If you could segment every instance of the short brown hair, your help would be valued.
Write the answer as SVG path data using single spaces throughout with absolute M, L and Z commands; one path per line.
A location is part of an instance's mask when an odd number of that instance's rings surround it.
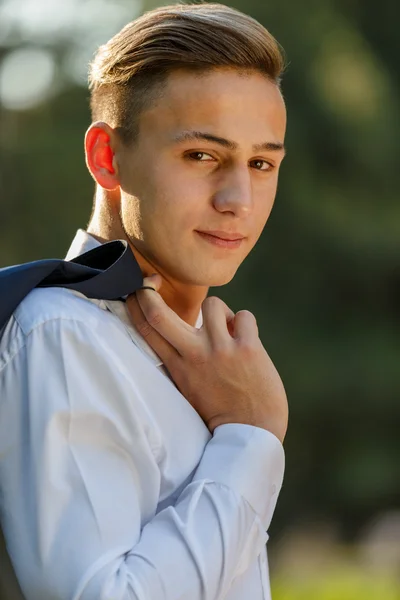
M 90 66 L 89 79 L 89 88 L 91 92 L 91 108 L 93 121 L 105 120 L 113 127 L 117 127 L 125 142 L 133 141 L 138 133 L 138 114 L 159 95 L 169 73 L 176 69 L 185 69 L 202 72 L 219 67 L 233 67 L 245 70 L 255 70 L 262 73 L 279 86 L 284 66 L 283 52 L 274 37 L 255 19 L 227 6 L 219 4 L 175 4 L 150 11 L 128 24 L 106 44 L 101 46 Z

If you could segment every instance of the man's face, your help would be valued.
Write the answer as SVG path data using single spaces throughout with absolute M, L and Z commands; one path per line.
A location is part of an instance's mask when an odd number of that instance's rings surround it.
M 167 280 L 198 286 L 219 286 L 229 282 L 258 239 L 270 214 L 276 193 L 279 167 L 284 155 L 283 146 L 286 123 L 286 112 L 281 94 L 277 87 L 264 76 L 255 72 L 245 74 L 235 69 L 219 68 L 200 75 L 185 71 L 176 71 L 170 75 L 161 98 L 140 115 L 140 131 L 138 139 L 132 147 L 119 149 L 118 156 L 121 192 L 121 216 L 125 230 L 134 246 Z M 236 247 L 222 247 L 199 232 L 214 231 L 231 233 L 244 238 Z

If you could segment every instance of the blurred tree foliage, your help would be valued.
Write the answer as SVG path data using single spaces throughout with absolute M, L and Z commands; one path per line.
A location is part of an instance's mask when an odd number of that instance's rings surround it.
M 277 578 L 272 584 L 272 596 L 274 600 L 378 600 L 400 600 L 400 594 L 399 587 L 396 581 L 383 577 L 369 577 L 360 575 L 358 571 L 347 573 L 345 568 L 328 574 L 324 573 L 322 577 L 310 577 L 308 581 L 290 581 L 290 579 Z
M 272 527 L 273 533 L 306 519 L 327 518 L 340 524 L 344 538 L 352 539 L 375 513 L 400 506 L 400 479 L 398 463 L 400 452 L 400 220 L 398 151 L 400 135 L 399 107 L 400 101 L 398 61 L 400 46 L 394 0 L 381 0 L 378 6 L 373 0 L 306 0 L 301 3 L 233 0 L 232 4 L 265 24 L 285 48 L 289 64 L 282 84 L 289 114 L 287 139 L 288 155 L 283 165 L 276 205 L 261 240 L 229 286 L 210 291 L 221 296 L 235 311 L 246 307 L 257 315 L 261 337 L 284 379 L 290 403 L 290 425 L 286 441 L 287 475 Z M 64 254 L 77 227 L 87 225 L 94 187 L 85 167 L 83 152 L 83 135 L 90 121 L 86 88 L 64 82 L 59 92 L 41 106 L 25 112 L 0 109 L 0 265 Z M 64 40 L 52 45 L 62 79 L 63 60 L 69 44 Z M 11 48 L 0 46 L 0 63 Z M 160 3 L 147 1 L 145 10 Z

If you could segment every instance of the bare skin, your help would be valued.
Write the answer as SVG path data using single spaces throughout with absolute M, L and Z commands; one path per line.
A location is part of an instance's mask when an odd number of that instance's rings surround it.
M 236 316 L 220 299 L 207 297 L 209 287 L 227 284 L 257 241 L 268 219 L 275 199 L 279 168 L 284 155 L 283 145 L 286 123 L 286 111 L 279 88 L 263 75 L 255 72 L 244 73 L 235 69 L 217 68 L 200 76 L 186 71 L 176 71 L 170 75 L 162 97 L 141 114 L 139 139 L 130 147 L 124 146 L 110 123 L 95 123 L 88 130 L 85 141 L 87 165 L 97 184 L 96 208 L 88 231 L 102 240 L 127 239 L 145 276 L 157 274 L 154 281 L 159 293 L 144 289 L 130 298 L 128 304 L 134 324 L 161 358 L 179 389 L 199 413 L 211 431 L 220 424 L 228 422 L 247 423 L 268 429 L 283 441 L 287 426 L 287 400 L 281 380 L 259 339 L 255 317 L 247 311 L 239 311 Z M 198 232 L 217 231 L 244 236 L 238 247 L 221 247 Z M 200 330 L 193 328 L 201 308 L 203 312 L 204 325 Z
M 208 297 L 203 303 L 203 326 L 199 329 L 193 328 L 178 317 L 165 303 L 157 292 L 161 281 L 159 275 L 144 279 L 144 285 L 153 287 L 154 291 L 141 290 L 127 300 L 133 322 L 145 339 L 160 357 L 178 388 L 199 414 L 212 434 L 217 426 L 228 423 L 242 423 L 266 429 L 283 442 L 287 430 L 288 418 L 288 406 L 285 390 L 280 377 L 259 338 L 256 320 L 251 311 L 243 310 L 234 314 L 220 298 Z
M 158 272 L 162 278 L 160 293 L 166 302 L 183 320 L 194 325 L 210 286 L 220 286 L 229 282 L 260 236 L 273 206 L 277 186 L 279 167 L 284 155 L 283 145 L 286 122 L 285 106 L 279 89 L 263 75 L 256 73 L 247 74 L 236 70 L 223 68 L 201 75 L 179 71 L 170 74 L 163 97 L 141 114 L 139 139 L 130 147 L 123 146 L 110 124 L 100 123 L 91 125 L 86 137 L 86 155 L 88 167 L 98 185 L 96 209 L 88 231 L 103 240 L 127 238 L 145 276 Z M 239 248 L 227 250 L 210 245 L 199 236 L 197 231 L 220 230 L 230 233 L 238 232 L 245 236 Z M 203 132 L 236 143 L 235 149 L 207 139 L 182 139 L 183 132 Z M 265 143 L 276 144 L 268 148 L 256 148 Z

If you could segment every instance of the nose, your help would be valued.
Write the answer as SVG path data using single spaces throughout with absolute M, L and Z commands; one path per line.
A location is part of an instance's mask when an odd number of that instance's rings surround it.
M 253 197 L 251 177 L 247 167 L 236 166 L 229 169 L 229 171 L 225 172 L 219 183 L 218 189 L 214 195 L 213 200 L 214 207 L 220 212 L 230 212 L 239 217 L 245 217 L 250 213 L 253 207 Z

